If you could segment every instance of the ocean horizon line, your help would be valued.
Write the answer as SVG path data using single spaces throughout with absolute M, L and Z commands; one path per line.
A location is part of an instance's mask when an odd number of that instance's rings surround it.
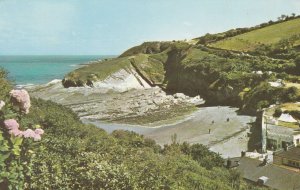
M 38 84 L 42 84 L 47 83 L 55 79 L 63 79 L 64 76 L 71 71 L 91 62 L 96 61 L 113 58 L 117 56 L 109 55 L 0 55 L 0 67 L 8 71 L 8 78 L 14 83 L 19 85 Z

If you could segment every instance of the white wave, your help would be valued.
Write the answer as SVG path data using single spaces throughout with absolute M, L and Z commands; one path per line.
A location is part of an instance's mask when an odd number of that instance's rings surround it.
M 76 64 L 72 64 L 68 66 L 74 67 L 77 67 L 81 65 Z
M 21 89 L 35 86 L 35 84 L 29 83 L 27 84 L 21 84 L 15 85 L 16 90 L 17 89 Z
M 47 85 L 55 84 L 61 82 L 63 80 L 59 79 L 55 79 L 51 81 L 46 84 Z

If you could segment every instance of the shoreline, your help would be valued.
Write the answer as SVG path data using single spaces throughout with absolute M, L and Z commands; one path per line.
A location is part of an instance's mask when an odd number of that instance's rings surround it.
M 197 143 L 207 146 L 215 152 L 219 153 L 224 157 L 232 157 L 239 156 L 241 151 L 247 151 L 248 147 L 249 137 L 246 136 L 250 129 L 249 123 L 255 120 L 255 117 L 243 115 L 239 115 L 236 113 L 237 109 L 227 106 L 213 106 L 211 107 L 202 107 L 192 114 L 191 114 L 183 120 L 180 120 L 175 123 L 169 125 L 159 126 L 154 128 L 137 125 L 119 124 L 111 122 L 91 121 L 83 120 L 83 122 L 93 124 L 97 127 L 104 129 L 106 132 L 110 133 L 116 130 L 126 130 L 135 132 L 146 137 L 154 140 L 161 146 L 172 143 L 171 136 L 175 134 L 177 135 L 177 142 L 187 142 L 192 144 Z M 226 121 L 228 117 L 231 118 L 229 122 Z M 209 128 L 212 131 L 209 133 Z
M 179 119 L 174 122 L 166 124 L 150 126 L 146 126 L 149 125 L 155 124 L 156 123 L 151 123 L 143 125 L 135 124 L 119 123 L 112 121 L 113 122 L 105 121 L 90 119 L 79 119 L 84 123 L 97 123 L 106 124 L 111 125 L 109 124 L 116 125 L 123 125 L 129 127 L 136 127 L 148 129 L 157 129 L 170 126 L 176 125 L 182 123 L 191 119 L 196 116 L 196 113 L 200 111 L 200 108 L 196 108 L 198 109 L 196 110 L 191 113 L 186 115 L 187 116 L 181 116 L 185 118 L 181 119 Z M 89 120 L 91 121 L 88 121 Z

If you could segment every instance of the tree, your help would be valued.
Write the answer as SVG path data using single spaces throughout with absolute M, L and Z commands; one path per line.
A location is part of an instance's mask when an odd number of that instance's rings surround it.
M 293 102 L 297 100 L 298 96 L 298 89 L 295 87 L 291 87 L 287 89 L 285 95 L 284 93 L 283 98 L 285 98 L 285 101 L 291 101 Z
M 276 108 L 274 113 L 274 117 L 280 117 L 281 113 L 282 115 L 282 110 L 280 108 Z
M 282 14 L 280 17 L 282 21 L 283 20 L 287 18 L 287 15 Z

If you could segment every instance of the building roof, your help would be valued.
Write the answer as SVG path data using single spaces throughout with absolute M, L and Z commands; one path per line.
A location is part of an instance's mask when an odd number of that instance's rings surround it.
M 280 121 L 292 123 L 297 123 L 297 120 L 293 118 L 290 114 L 284 113 L 282 113 L 280 117 L 277 119 Z
M 278 156 L 294 160 L 300 160 L 300 147 L 293 147 L 286 151 L 282 151 L 278 153 L 275 154 L 275 156 Z
M 265 176 L 262 176 L 258 179 L 265 181 L 267 181 L 269 178 Z
M 297 172 L 283 168 L 282 167 L 271 164 L 266 164 L 268 165 L 263 166 L 261 161 L 258 160 L 245 157 L 241 157 L 243 158 L 235 158 L 238 159 L 240 164 L 238 165 L 237 170 L 242 174 L 243 178 L 249 180 L 253 182 L 256 182 L 263 176 L 269 179 L 265 181 L 264 185 L 275 189 L 284 190 L 300 190 L 300 172 Z
M 295 131 L 293 128 L 290 128 L 282 126 L 270 124 L 268 124 L 267 127 L 268 136 L 276 135 L 277 136 L 281 136 L 290 137 L 294 135 Z

